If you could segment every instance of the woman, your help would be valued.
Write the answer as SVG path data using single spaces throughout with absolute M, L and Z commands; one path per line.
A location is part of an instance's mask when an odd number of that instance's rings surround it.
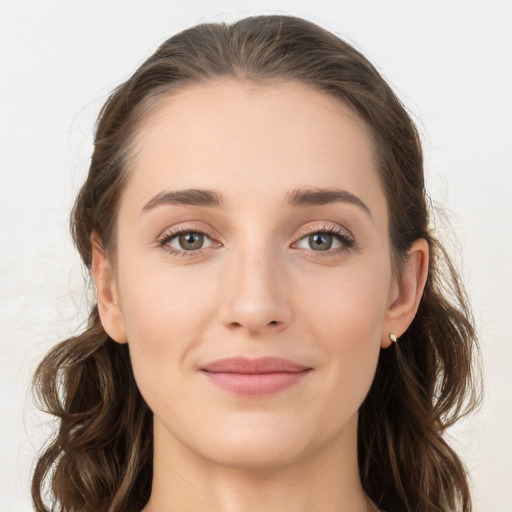
M 48 510 L 41 496 L 46 480 L 50 480 L 54 507 L 60 510 L 164 512 L 168 510 L 421 511 L 472 510 L 463 463 L 442 437 L 444 430 L 477 403 L 471 364 L 476 338 L 460 279 L 429 228 L 420 143 L 413 123 L 384 80 L 364 57 L 337 37 L 302 19 L 282 16 L 258 16 L 233 23 L 199 25 L 170 38 L 109 99 L 100 114 L 89 175 L 77 199 L 72 217 L 72 230 L 78 250 L 95 281 L 97 297 L 86 332 L 56 346 L 43 360 L 34 378 L 43 408 L 60 418 L 59 430 L 36 465 L 32 490 L 36 511 Z

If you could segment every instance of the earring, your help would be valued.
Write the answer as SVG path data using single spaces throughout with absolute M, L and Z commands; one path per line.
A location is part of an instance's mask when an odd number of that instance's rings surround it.
M 391 341 L 396 344 L 397 342 L 397 338 L 395 334 L 393 333 L 392 332 L 389 336 Z

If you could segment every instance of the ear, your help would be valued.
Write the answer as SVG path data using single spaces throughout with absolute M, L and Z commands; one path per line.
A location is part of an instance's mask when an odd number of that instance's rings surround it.
M 429 247 L 426 239 L 418 239 L 411 246 L 402 272 L 397 276 L 390 290 L 390 298 L 381 336 L 381 347 L 386 349 L 391 343 L 390 334 L 394 333 L 398 339 L 405 332 L 415 317 L 422 296 L 428 273 L 429 263 Z
M 127 339 L 124 319 L 119 301 L 119 297 L 114 269 L 104 252 L 102 241 L 97 233 L 93 233 L 91 237 L 92 247 L 92 271 L 96 289 L 99 316 L 104 329 L 111 338 L 119 343 L 126 343 Z

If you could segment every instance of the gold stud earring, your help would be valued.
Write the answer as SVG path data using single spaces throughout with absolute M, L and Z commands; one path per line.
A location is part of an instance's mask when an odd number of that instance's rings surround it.
M 397 338 L 395 334 L 393 333 L 392 332 L 389 336 L 391 341 L 396 344 L 397 342 Z

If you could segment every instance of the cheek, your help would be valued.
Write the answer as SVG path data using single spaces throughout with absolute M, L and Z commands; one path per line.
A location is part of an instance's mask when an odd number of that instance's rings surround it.
M 134 269 L 134 275 L 140 274 L 141 278 L 133 279 L 129 268 L 126 269 L 125 275 L 119 278 L 122 285 L 120 289 L 123 311 L 128 333 L 131 337 L 131 342 L 155 345 L 162 343 L 168 347 L 168 342 L 184 339 L 190 339 L 190 335 L 199 328 L 205 320 L 203 315 L 212 307 L 213 283 L 203 275 L 200 280 L 194 273 L 155 266 L 149 270 Z
M 364 266 L 364 271 L 353 268 L 347 268 L 328 279 L 317 281 L 316 286 L 310 287 L 308 292 L 304 294 L 302 319 L 304 328 L 311 333 L 311 338 L 323 351 L 329 366 L 328 378 L 329 386 L 341 401 L 345 403 L 352 402 L 357 408 L 364 398 L 372 382 L 376 367 L 379 353 L 383 326 L 388 298 L 390 271 L 383 265 L 378 266 Z
M 333 340 L 341 338 L 346 345 L 358 345 L 366 341 L 371 343 L 380 342 L 380 337 L 387 306 L 391 273 L 389 268 L 385 265 L 368 265 L 350 266 L 324 276 L 317 276 L 317 280 L 301 292 L 303 298 L 304 310 L 310 312 L 306 315 L 311 321 L 323 333 L 322 338 L 329 337 L 330 332 Z
M 168 269 L 155 267 L 147 271 L 134 273 L 127 267 L 124 274 L 120 276 L 120 294 L 135 378 L 145 398 L 149 402 L 158 394 L 158 390 L 164 388 L 172 391 L 174 382 L 182 372 L 187 355 L 201 343 L 202 335 L 215 313 L 214 283 L 210 282 L 209 286 L 201 285 L 192 278 L 178 277 Z M 132 279 L 129 275 L 144 275 L 139 279 Z

